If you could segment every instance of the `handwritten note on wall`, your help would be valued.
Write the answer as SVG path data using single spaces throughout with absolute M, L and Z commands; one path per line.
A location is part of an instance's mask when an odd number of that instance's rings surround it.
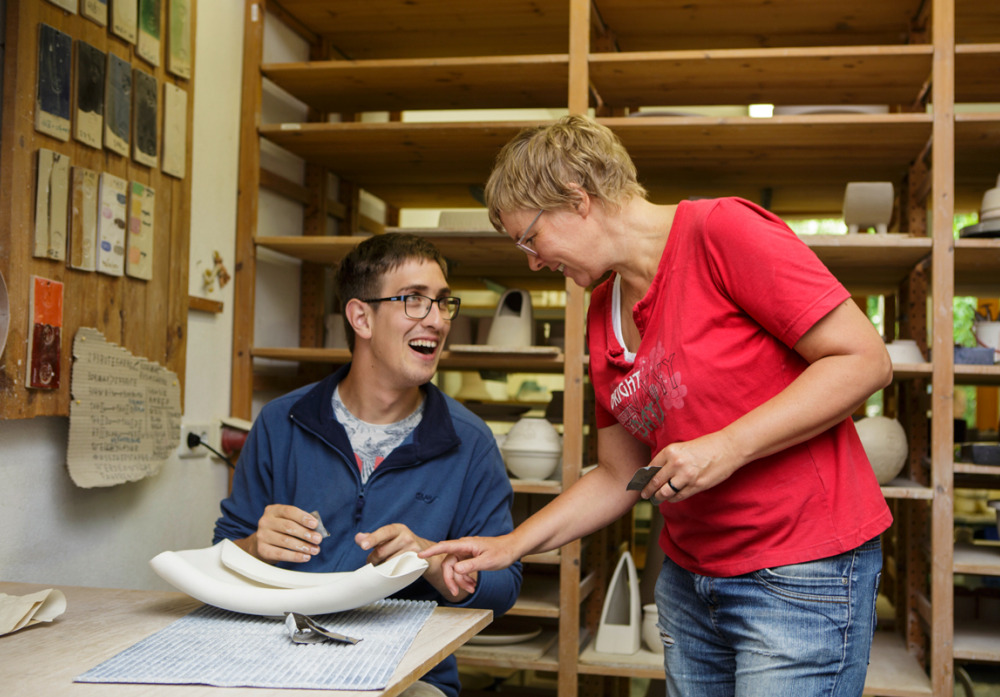
M 181 419 L 179 383 L 176 374 L 146 359 L 133 355 L 125 349 L 109 342 L 96 328 L 79 328 L 73 341 L 68 467 L 72 479 L 79 486 L 85 488 L 116 485 L 157 474 L 178 443 Z

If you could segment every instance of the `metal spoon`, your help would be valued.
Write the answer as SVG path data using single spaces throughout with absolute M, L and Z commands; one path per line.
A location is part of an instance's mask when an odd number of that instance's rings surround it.
M 315 643 L 330 640 L 342 643 L 356 644 L 363 639 L 349 637 L 335 632 L 330 631 L 316 623 L 313 619 L 306 615 L 290 611 L 286 616 L 285 624 L 294 643 Z

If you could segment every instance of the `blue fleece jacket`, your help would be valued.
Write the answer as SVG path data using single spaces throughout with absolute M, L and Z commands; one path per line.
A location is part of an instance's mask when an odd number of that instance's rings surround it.
M 411 435 L 379 465 L 364 485 L 345 431 L 333 413 L 331 398 L 336 385 L 347 373 L 349 365 L 323 380 L 295 391 L 266 404 L 255 421 L 236 467 L 230 496 L 221 502 L 222 516 L 217 520 L 213 544 L 223 539 L 242 539 L 254 533 L 265 507 L 273 503 L 290 504 L 307 511 L 318 511 L 330 535 L 321 542 L 320 553 L 304 564 L 281 563 L 277 566 L 315 572 L 350 571 L 365 566 L 367 553 L 353 541 L 357 532 L 370 532 L 389 523 L 403 523 L 419 536 L 434 541 L 469 536 L 498 536 L 512 531 L 510 508 L 513 494 L 495 439 L 486 425 L 467 409 L 429 383 L 422 387 L 425 395 L 424 417 Z M 457 606 L 491 609 L 498 618 L 514 604 L 521 587 L 521 566 L 518 562 L 507 569 L 479 573 L 476 591 Z M 451 655 L 422 678 L 453 697 L 459 693 L 456 659 Z M 422 577 L 393 597 L 428 600 L 451 605 Z

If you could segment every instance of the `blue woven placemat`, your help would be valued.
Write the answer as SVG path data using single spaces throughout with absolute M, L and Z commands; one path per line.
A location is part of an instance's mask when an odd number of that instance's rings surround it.
M 201 684 L 224 687 L 250 687 L 377 690 L 386 687 L 397 665 L 436 606 L 435 602 L 386 599 L 348 612 L 314 616 L 315 621 L 333 631 L 364 640 L 354 645 L 333 643 L 299 644 L 292 642 L 282 619 L 244 615 L 205 605 L 76 678 L 77 682 L 112 683 Z

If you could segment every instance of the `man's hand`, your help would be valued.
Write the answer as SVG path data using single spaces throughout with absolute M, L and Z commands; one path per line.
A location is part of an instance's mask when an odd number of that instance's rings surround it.
M 363 550 L 370 550 L 367 561 L 375 566 L 399 554 L 412 551 L 428 561 L 429 567 L 424 573 L 424 577 L 430 583 L 450 602 L 459 602 L 475 590 L 476 574 L 463 576 L 463 583 L 461 588 L 455 583 L 449 584 L 445 579 L 442 566 L 444 555 L 425 557 L 421 553 L 432 546 L 433 542 L 417 535 L 405 525 L 396 523 L 384 526 L 370 533 L 358 533 L 355 537 L 356 542 Z
M 257 558 L 270 563 L 283 561 L 300 563 L 309 561 L 313 555 L 318 554 L 322 537 L 316 530 L 319 522 L 310 514 L 294 506 L 279 504 L 273 504 L 266 507 L 264 513 L 258 522 L 258 530 L 245 539 L 235 541 L 238 546 Z

